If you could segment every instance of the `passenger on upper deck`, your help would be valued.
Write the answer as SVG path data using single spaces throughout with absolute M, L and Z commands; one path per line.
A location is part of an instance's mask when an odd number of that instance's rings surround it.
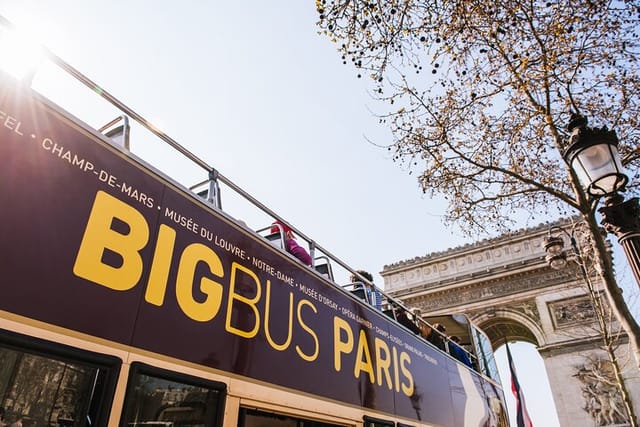
M 421 335 L 421 328 L 416 324 L 413 318 L 415 316 L 411 313 L 403 309 L 399 309 L 399 311 L 396 315 L 397 317 L 397 321 L 404 326 L 417 335 Z
M 446 329 L 444 326 L 438 323 L 436 323 L 429 327 L 426 323 L 423 327 L 422 335 L 425 339 L 443 351 L 446 351 L 444 336 Z
M 469 367 L 473 368 L 471 361 L 468 356 L 466 351 L 460 346 L 461 339 L 457 336 L 453 334 L 450 338 L 449 347 L 449 353 L 455 358 Z
M 351 282 L 354 283 L 361 284 L 366 294 L 366 298 L 371 305 L 379 310 L 382 310 L 382 296 L 380 292 L 373 286 L 370 285 L 373 284 L 373 279 L 372 275 L 368 272 L 364 270 L 355 270 L 359 275 L 365 278 L 368 282 L 363 281 L 355 275 L 351 275 Z
M 279 233 L 280 231 L 279 225 L 284 233 L 285 249 L 297 258 L 303 263 L 308 266 L 312 266 L 312 260 L 308 252 L 296 242 L 295 238 L 291 229 L 280 221 L 275 221 L 272 225 L 271 230 L 270 230 L 272 234 Z

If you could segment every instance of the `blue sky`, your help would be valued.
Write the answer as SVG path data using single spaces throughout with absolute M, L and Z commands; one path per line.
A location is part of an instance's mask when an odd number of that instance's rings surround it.
M 460 234 L 442 226 L 443 202 L 424 198 L 414 177 L 391 161 L 387 151 L 369 143 L 388 144 L 391 136 L 373 115 L 378 107 L 367 94 L 366 85 L 352 68 L 343 65 L 331 41 L 317 34 L 315 9 L 313 1 L 268 2 L 187 0 L 180 2 L 154 0 L 70 1 L 0 0 L 0 13 L 21 28 L 32 32 L 38 40 L 225 175 L 351 266 L 374 272 L 375 283 L 383 283 L 378 273 L 384 265 L 469 243 Z M 550 427 L 557 426 L 542 360 L 531 345 L 515 344 L 512 349 L 534 425 Z M 144 136 L 138 140 L 133 133 L 132 150 L 181 183 L 195 183 L 207 177 Z M 94 127 L 106 123 L 116 114 L 104 106 L 88 106 L 88 94 L 69 90 L 64 86 L 42 78 L 35 83 L 71 111 L 86 113 L 82 118 Z M 505 372 L 504 349 L 499 349 L 500 372 Z M 261 227 L 258 218 L 245 217 L 250 226 Z M 234 200 L 226 200 L 223 191 L 223 207 L 235 208 Z M 505 377 L 505 391 L 510 401 L 509 382 Z

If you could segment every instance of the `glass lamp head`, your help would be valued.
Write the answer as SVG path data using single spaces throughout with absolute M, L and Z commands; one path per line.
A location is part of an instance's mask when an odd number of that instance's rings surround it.
M 590 128 L 586 126 L 588 120 L 581 116 L 573 116 L 568 128 L 571 132 L 569 144 L 564 153 L 564 159 L 570 165 L 589 194 L 595 197 L 607 196 L 622 190 L 626 186 L 628 179 L 624 172 L 618 151 L 618 139 L 615 131 L 611 131 L 606 128 Z

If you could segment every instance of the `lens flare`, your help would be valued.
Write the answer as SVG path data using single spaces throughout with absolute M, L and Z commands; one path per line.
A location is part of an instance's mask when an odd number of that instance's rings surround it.
M 44 57 L 44 52 L 42 46 L 40 45 L 27 34 L 15 29 L 8 29 L 4 28 L 0 30 L 0 69 L 25 82 L 30 83 Z

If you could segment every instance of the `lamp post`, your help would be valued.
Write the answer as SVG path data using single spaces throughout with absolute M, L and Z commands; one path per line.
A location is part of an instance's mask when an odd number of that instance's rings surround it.
M 545 258 L 549 266 L 555 270 L 562 270 L 568 265 L 568 257 L 564 247 L 564 241 L 560 234 L 563 234 L 569 238 L 574 257 L 573 259 L 580 269 L 580 272 L 596 310 L 597 317 L 600 323 L 601 329 L 606 330 L 606 322 L 604 316 L 600 298 L 596 289 L 587 270 L 587 266 L 583 257 L 583 250 L 578 244 L 576 236 L 576 229 L 578 224 L 574 223 L 571 228 L 571 233 L 564 228 L 559 226 L 552 226 L 549 230 L 544 242 L 544 248 L 547 255 Z
M 576 238 L 573 231 L 570 233 L 560 226 L 552 226 L 549 230 L 544 242 L 544 248 L 547 255 L 545 258 L 549 266 L 555 270 L 561 270 L 567 265 L 568 261 L 566 252 L 564 249 L 564 241 L 560 235 L 561 233 L 567 236 L 570 240 L 570 242 L 578 263 L 581 268 L 581 272 L 586 282 L 588 277 L 582 258 L 582 253 L 578 247 Z
M 568 257 L 564 247 L 564 241 L 560 234 L 566 235 L 569 239 L 573 253 L 575 263 L 579 266 L 581 275 L 594 305 L 601 329 L 606 330 L 606 324 L 600 299 L 589 274 L 587 268 L 583 255 L 583 250 L 579 246 L 575 235 L 576 233 L 577 224 L 573 223 L 570 234 L 565 228 L 558 226 L 552 226 L 549 230 L 544 242 L 544 246 L 547 264 L 554 270 L 562 270 L 568 265 Z
M 582 116 L 573 114 L 567 129 L 571 132 L 569 147 L 565 149 L 564 158 L 576 174 L 589 195 L 594 206 L 604 197 L 604 206 L 597 210 L 602 214 L 601 223 L 607 231 L 615 235 L 623 248 L 637 283 L 640 285 L 640 210 L 637 197 L 626 200 L 618 193 L 624 191 L 628 180 L 621 163 L 617 147 L 619 142 L 615 131 L 605 128 L 593 128 L 587 127 L 587 119 Z

